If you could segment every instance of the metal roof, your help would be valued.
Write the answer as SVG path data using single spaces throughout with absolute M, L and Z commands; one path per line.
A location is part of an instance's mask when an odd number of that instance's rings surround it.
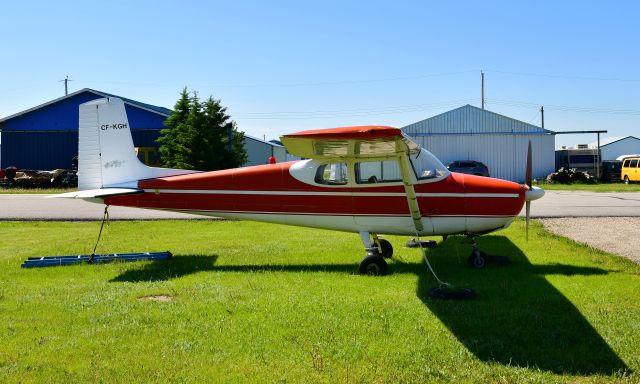
M 612 144 L 619 141 L 631 138 L 640 141 L 640 139 L 634 136 L 618 136 L 614 137 L 602 138 L 600 141 L 600 147 L 603 147 L 607 145 Z M 599 142 L 595 141 L 587 145 L 590 147 L 594 147 L 593 148 L 597 147 L 598 143 Z
M 555 132 L 490 111 L 481 109 L 468 104 L 458 108 L 406 126 L 401 129 L 410 136 L 448 135 L 493 134 L 527 135 L 552 134 Z
M 280 144 L 272 142 L 273 141 L 267 141 L 251 136 L 250 136 L 245 133 L 244 134 L 244 138 L 247 138 L 261 143 L 269 145 L 275 147 L 283 147 L 284 149 L 284 146 Z
M 80 90 L 42 104 L 6 117 L 1 119 L 0 118 L 0 123 L 28 113 L 35 111 L 39 109 L 59 102 L 85 92 L 89 92 L 101 97 L 116 97 L 122 99 L 124 103 L 162 116 L 167 117 L 173 112 L 169 109 L 144 103 L 116 95 L 88 88 L 84 88 Z

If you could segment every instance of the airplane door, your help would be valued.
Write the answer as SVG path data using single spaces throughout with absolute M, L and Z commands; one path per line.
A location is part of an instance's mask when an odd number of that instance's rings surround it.
M 353 199 L 354 221 L 358 227 L 376 233 L 405 233 L 414 231 L 415 227 L 413 223 L 397 159 L 390 160 L 362 161 L 354 164 L 354 194 Z M 432 233 L 433 229 L 431 221 L 423 216 L 422 220 L 426 233 Z

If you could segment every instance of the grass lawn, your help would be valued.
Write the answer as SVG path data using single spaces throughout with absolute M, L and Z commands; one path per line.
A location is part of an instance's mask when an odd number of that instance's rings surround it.
M 608 192 L 640 192 L 640 183 L 630 184 L 626 185 L 623 183 L 611 183 L 589 184 L 582 184 L 578 183 L 570 184 L 552 184 L 541 182 L 537 182 L 532 185 L 540 187 L 546 190 L 556 190 L 579 191 Z
M 234 221 L 164 221 L 160 222 L 114 222 L 105 229 L 99 252 L 172 251 L 176 256 L 170 261 L 23 269 L 18 266 L 28 256 L 91 253 L 100 224 L 96 222 L 0 222 L 0 382 L 142 382 L 328 382 L 507 382 L 639 382 L 640 362 L 640 266 L 624 259 L 591 249 L 550 234 L 534 223 L 528 244 L 524 239 L 523 221 L 516 221 L 510 229 L 480 238 L 480 246 L 489 253 L 510 256 L 513 264 L 472 271 L 465 263 L 470 249 L 462 237 L 452 237 L 431 252 L 433 264 L 440 277 L 457 285 L 475 287 L 479 298 L 463 302 L 430 300 L 427 290 L 435 284 L 427 273 L 418 250 L 404 248 L 405 237 L 387 237 L 396 248 L 388 277 L 359 276 L 354 272 L 363 252 L 358 235 L 310 229 Z M 174 299 L 166 302 L 139 299 L 152 295 L 165 295 Z

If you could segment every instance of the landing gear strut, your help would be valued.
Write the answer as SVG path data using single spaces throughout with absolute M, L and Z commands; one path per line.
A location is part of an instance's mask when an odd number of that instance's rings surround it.
M 473 268 L 478 269 L 482 269 L 486 266 L 487 260 L 487 256 L 485 252 L 480 251 L 476 240 L 476 236 L 468 236 L 472 246 L 472 251 L 468 258 L 468 264 Z
M 385 257 L 390 258 L 393 253 L 393 249 L 390 243 L 386 240 L 377 238 L 377 235 L 373 234 L 374 242 L 371 241 L 370 232 L 360 232 L 361 239 L 365 248 L 366 253 L 366 257 L 362 259 L 357 270 L 360 274 L 380 276 L 386 275 L 388 272 L 388 265 L 384 259 Z
M 495 262 L 502 265 L 506 265 L 510 263 L 510 259 L 504 256 L 491 256 L 480 250 L 479 249 L 476 239 L 478 237 L 475 235 L 469 235 L 469 239 L 471 243 L 472 247 L 472 251 L 468 258 L 468 263 L 470 267 L 477 269 L 482 269 L 486 267 L 487 263 L 491 262 Z

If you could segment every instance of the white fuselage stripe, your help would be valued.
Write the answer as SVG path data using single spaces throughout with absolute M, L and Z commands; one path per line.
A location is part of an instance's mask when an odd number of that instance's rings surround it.
M 198 212 L 205 212 L 215 214 L 244 214 L 267 215 L 283 215 L 306 216 L 337 217 L 342 216 L 361 217 L 384 218 L 396 217 L 403 218 L 411 218 L 410 214 L 372 214 L 350 213 L 329 213 L 307 212 L 270 211 L 257 211 L 223 210 L 191 209 L 167 208 L 151 208 L 153 209 L 198 214 Z M 424 218 L 435 217 L 466 218 L 464 217 L 485 218 L 501 218 L 514 217 L 511 215 L 462 215 L 464 214 L 440 215 L 436 214 L 434 215 L 423 215 Z
M 187 194 L 203 194 L 226 195 L 252 195 L 297 196 L 347 196 L 370 197 L 406 197 L 405 193 L 389 192 L 321 192 L 293 191 L 279 191 L 257 190 L 201 190 L 157 189 L 144 189 L 145 192 L 150 193 Z M 465 198 L 518 198 L 520 194 L 512 193 L 415 193 L 419 197 L 442 197 Z

